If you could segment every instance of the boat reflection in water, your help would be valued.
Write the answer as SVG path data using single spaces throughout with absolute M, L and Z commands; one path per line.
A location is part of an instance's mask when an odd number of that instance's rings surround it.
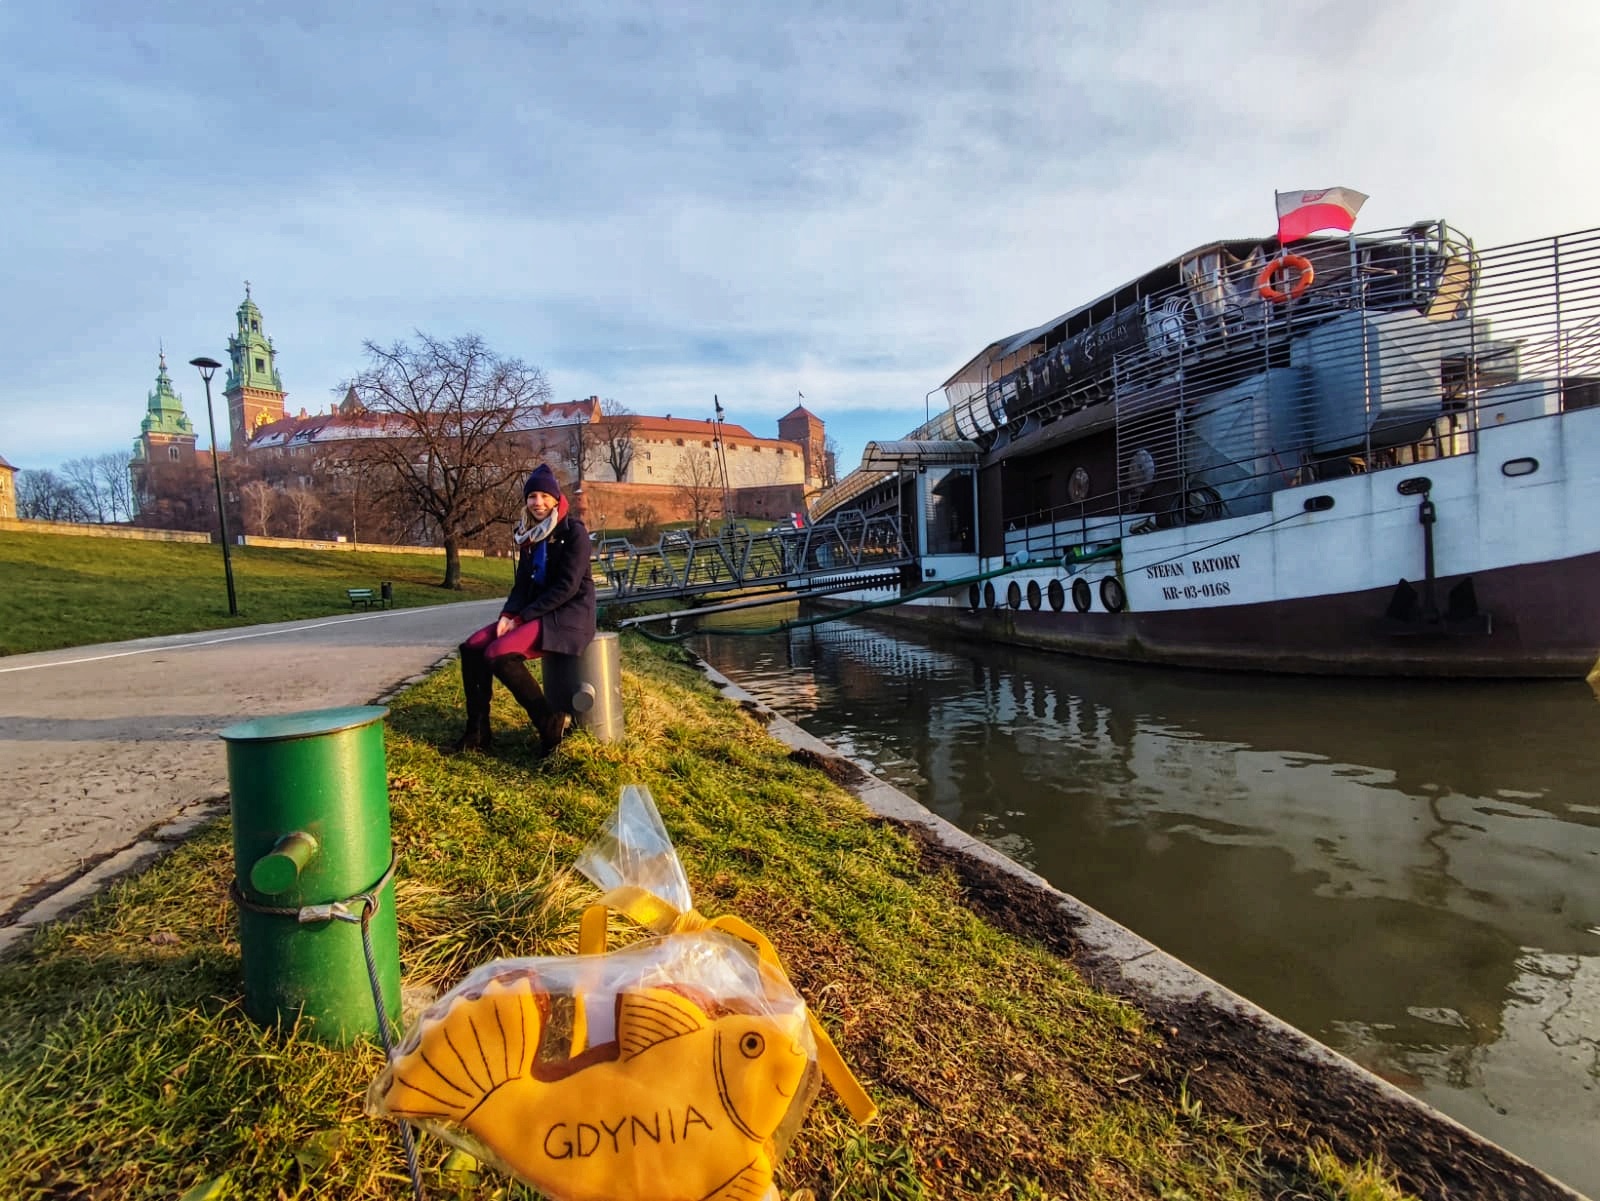
M 930 641 L 892 628 L 837 622 L 773 637 L 695 639 L 696 650 L 770 704 L 958 825 L 1238 992 L 1583 1191 L 1600 1193 L 1600 790 L 1600 706 L 1583 684 L 1384 682 L 1251 676 L 1113 665 L 1001 647 Z M 718 624 L 773 625 L 773 610 L 719 617 Z

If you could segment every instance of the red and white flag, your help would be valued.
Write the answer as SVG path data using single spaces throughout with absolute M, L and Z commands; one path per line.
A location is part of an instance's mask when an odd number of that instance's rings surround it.
M 1278 240 L 1283 244 L 1305 237 L 1314 232 L 1327 229 L 1352 230 L 1358 212 L 1368 197 L 1364 194 L 1349 188 L 1336 187 L 1327 189 L 1276 193 L 1276 204 L 1279 223 Z

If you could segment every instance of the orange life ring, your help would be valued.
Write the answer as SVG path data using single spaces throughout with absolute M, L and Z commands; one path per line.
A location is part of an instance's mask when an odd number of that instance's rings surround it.
M 1314 268 L 1309 260 L 1302 256 L 1294 254 L 1287 254 L 1271 261 L 1263 268 L 1257 280 L 1259 294 L 1268 301 L 1279 303 L 1301 296 L 1315 280 Z M 1293 268 L 1299 275 L 1296 281 L 1286 292 L 1274 286 L 1272 281 L 1277 273 Z

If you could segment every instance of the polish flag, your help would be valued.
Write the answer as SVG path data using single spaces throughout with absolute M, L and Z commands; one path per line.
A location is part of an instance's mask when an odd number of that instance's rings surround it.
M 1279 224 L 1278 240 L 1283 244 L 1305 237 L 1314 232 L 1327 229 L 1352 230 L 1358 212 L 1368 197 L 1350 188 L 1334 187 L 1329 189 L 1275 193 Z

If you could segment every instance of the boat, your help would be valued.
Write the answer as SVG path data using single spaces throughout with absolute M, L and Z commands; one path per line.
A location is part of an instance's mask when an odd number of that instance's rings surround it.
M 860 467 L 815 500 L 811 516 L 823 524 L 893 513 L 918 561 L 895 589 L 846 594 L 832 604 L 882 603 L 889 616 L 935 623 L 970 636 L 1118 660 L 1243 670 L 1409 676 L 1583 678 L 1600 649 L 1600 229 L 1483 249 L 1441 219 L 1390 230 L 1216 241 L 1194 249 L 1059 317 L 987 344 L 942 384 L 945 408 L 899 440 L 868 443 Z

